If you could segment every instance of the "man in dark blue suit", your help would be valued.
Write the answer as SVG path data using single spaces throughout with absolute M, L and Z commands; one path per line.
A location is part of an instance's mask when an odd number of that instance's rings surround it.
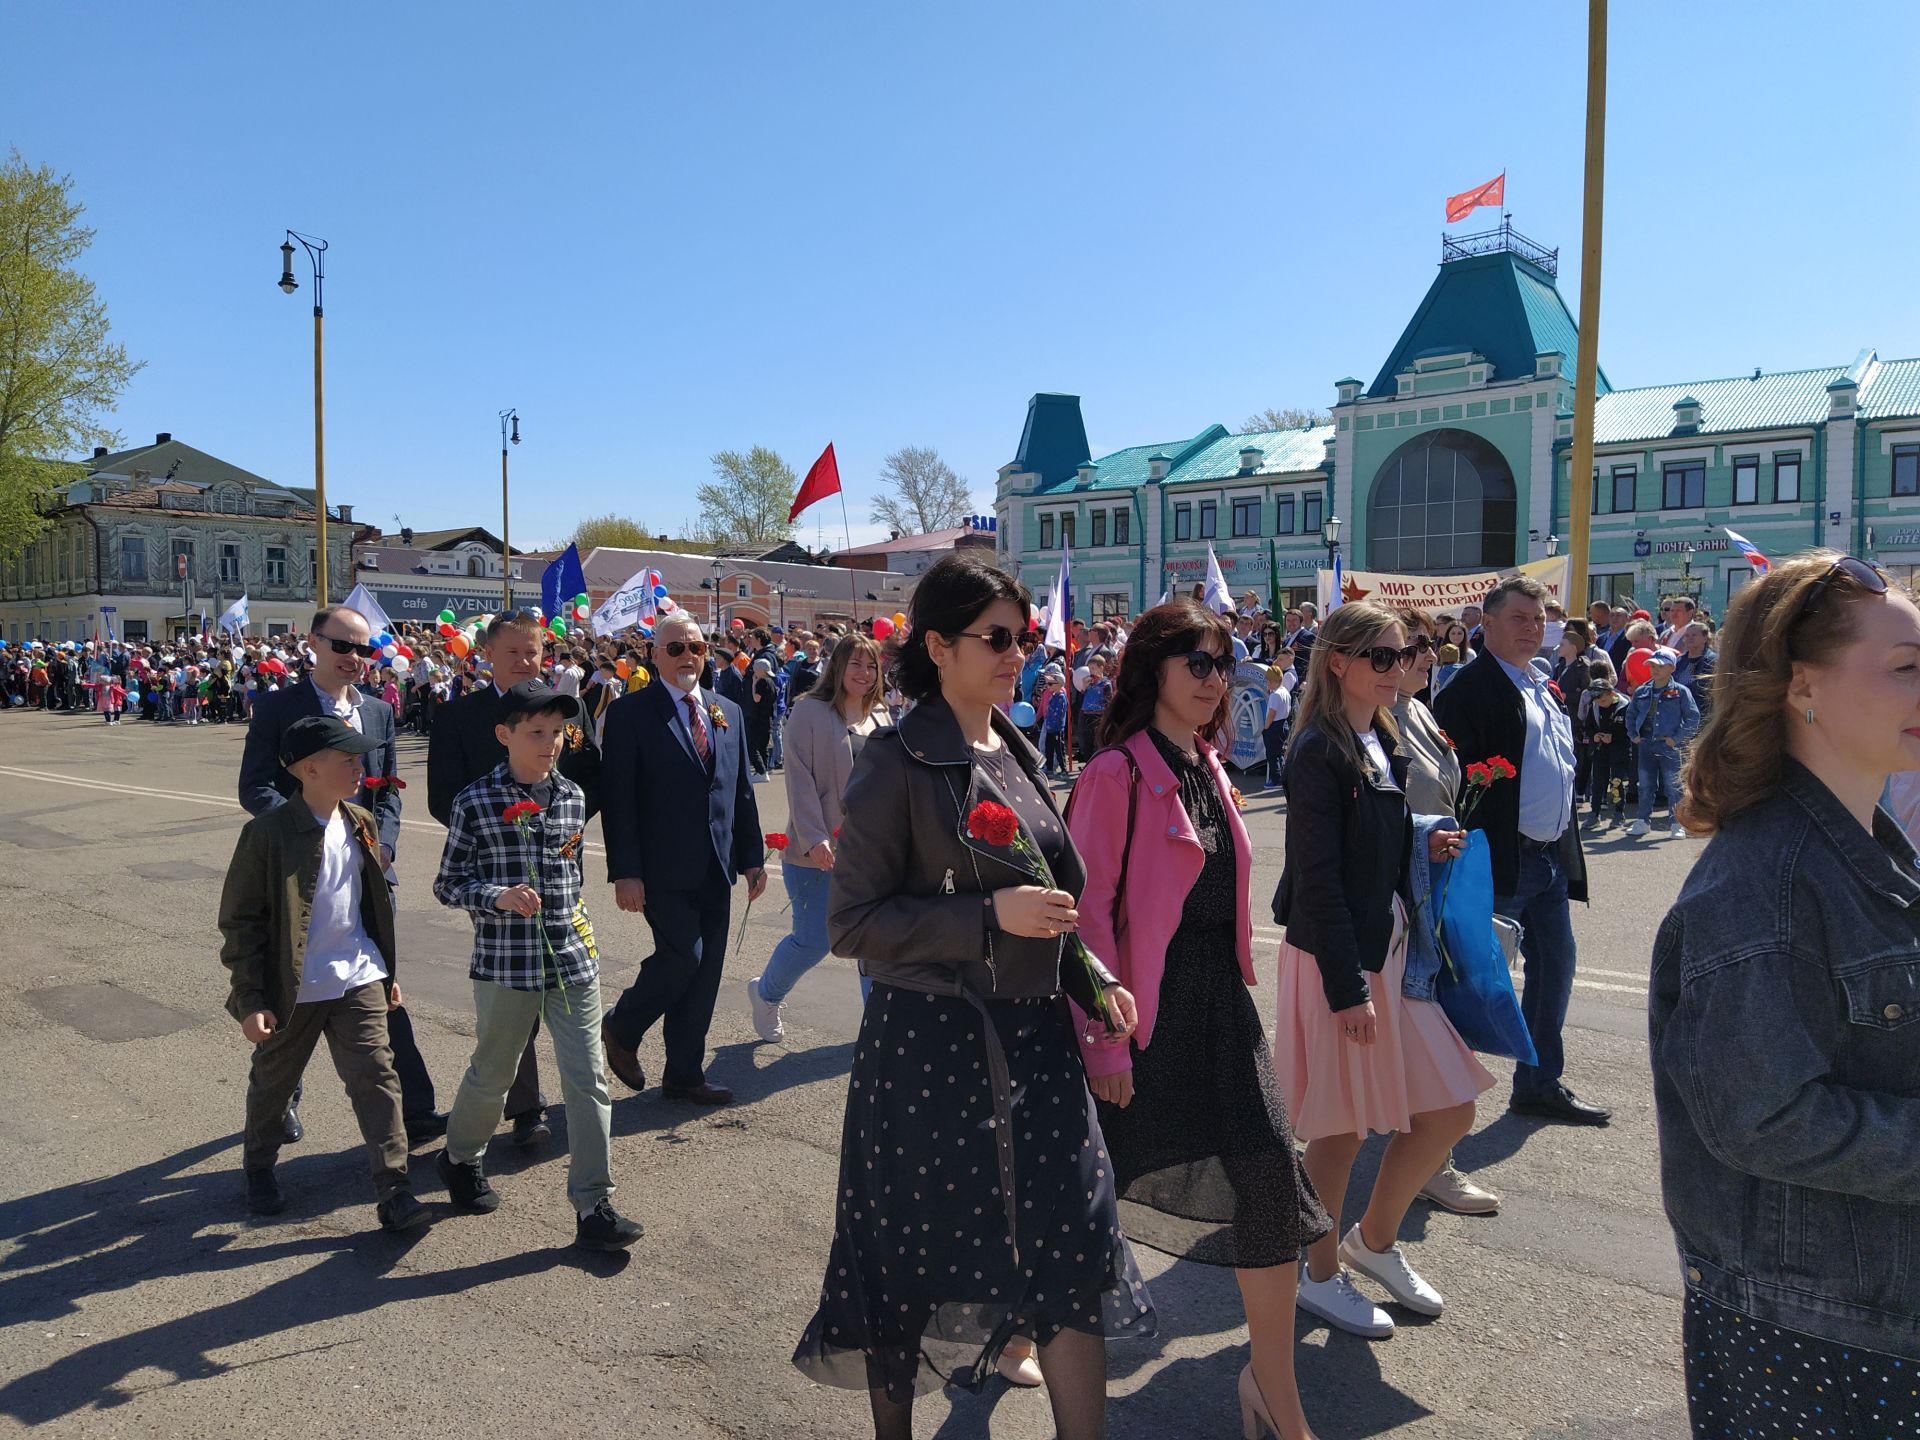
M 238 784 L 239 801 L 250 815 L 258 816 L 300 796 L 300 784 L 279 762 L 281 736 L 294 721 L 310 716 L 334 715 L 380 745 L 361 757 L 365 779 L 356 801 L 375 815 L 388 885 L 397 884 L 393 866 L 399 836 L 402 801 L 396 778 L 395 718 L 391 706 L 356 687 L 374 653 L 369 622 L 357 611 L 341 606 L 318 610 L 313 619 L 308 642 L 315 658 L 311 674 L 278 691 L 258 695 L 246 738 Z M 436 1111 L 434 1087 L 416 1043 L 405 1007 L 389 1012 L 389 1037 L 402 1090 L 403 1117 L 410 1140 L 429 1139 L 444 1133 L 445 1117 Z M 297 1088 L 284 1128 L 288 1142 L 301 1138 Z
M 602 829 L 617 903 L 622 910 L 644 912 L 657 946 L 601 1027 L 610 1070 L 635 1091 L 646 1087 L 635 1050 L 653 1024 L 662 1020 L 666 1052 L 662 1094 L 704 1105 L 726 1105 L 733 1093 L 705 1079 L 706 1040 L 726 956 L 731 887 L 744 875 L 750 900 L 759 898 L 766 886 L 764 839 L 751 786 L 744 719 L 740 707 L 700 686 L 708 649 L 698 622 L 680 611 L 659 622 L 654 639 L 655 683 L 609 706 L 602 755 Z

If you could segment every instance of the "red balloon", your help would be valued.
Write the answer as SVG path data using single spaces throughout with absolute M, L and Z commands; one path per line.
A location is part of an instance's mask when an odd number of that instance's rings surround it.
M 1624 662 L 1623 669 L 1628 685 L 1636 689 L 1651 678 L 1651 651 L 1642 648 L 1630 651 Z
M 415 653 L 411 648 L 405 645 L 398 645 L 396 649 L 397 656 L 411 660 L 415 658 Z

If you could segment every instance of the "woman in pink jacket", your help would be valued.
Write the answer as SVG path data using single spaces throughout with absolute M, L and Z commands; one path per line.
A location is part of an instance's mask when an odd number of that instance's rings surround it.
M 1333 1228 L 1298 1159 L 1263 1027 L 1248 987 L 1254 984 L 1249 888 L 1252 850 L 1225 772 L 1209 741 L 1225 727 L 1233 668 L 1231 627 L 1224 618 L 1185 598 L 1148 610 L 1129 639 L 1095 754 L 1077 785 L 1067 821 L 1089 876 L 1079 907 L 1081 937 L 1136 997 L 1139 1024 L 1130 1042 L 1081 1041 L 1129 1237 L 1178 1257 L 1236 1269 L 1252 1339 L 1252 1362 L 1240 1375 L 1239 1394 L 1248 1436 L 1258 1421 L 1284 1440 L 1311 1440 L 1293 1373 L 1294 1314 L 1300 1252 Z

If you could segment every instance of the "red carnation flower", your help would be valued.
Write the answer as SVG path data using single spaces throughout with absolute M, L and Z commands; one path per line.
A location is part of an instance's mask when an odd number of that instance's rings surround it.
M 374 776 L 364 778 L 363 785 L 369 790 L 376 790 L 387 788 L 402 790 L 406 788 L 405 782 L 398 777 Z
M 522 800 L 509 805 L 503 810 L 501 818 L 507 823 L 519 825 L 540 813 L 541 806 L 529 800 Z
M 971 837 L 998 847 L 1011 847 L 1019 834 L 1019 820 L 1014 811 L 993 801 L 982 801 L 976 805 L 967 817 L 967 831 Z
M 764 835 L 764 843 L 768 848 L 777 852 L 783 852 L 789 848 L 789 838 L 785 833 L 771 832 Z
M 1487 763 L 1496 774 L 1497 778 L 1512 779 L 1517 777 L 1517 768 L 1505 756 L 1494 756 Z

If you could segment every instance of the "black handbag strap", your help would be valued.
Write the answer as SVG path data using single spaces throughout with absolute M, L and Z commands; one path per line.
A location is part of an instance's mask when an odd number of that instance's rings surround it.
M 1132 841 L 1135 828 L 1138 792 L 1141 775 L 1138 765 L 1129 751 L 1123 745 L 1106 747 L 1089 757 L 1088 764 L 1101 753 L 1111 752 L 1121 754 L 1129 769 L 1127 820 L 1120 869 L 1115 889 L 1111 922 L 1115 935 L 1121 930 L 1124 911 L 1123 898 L 1126 886 Z M 1079 792 L 1077 784 L 1069 799 L 1065 817 L 1069 824 Z

